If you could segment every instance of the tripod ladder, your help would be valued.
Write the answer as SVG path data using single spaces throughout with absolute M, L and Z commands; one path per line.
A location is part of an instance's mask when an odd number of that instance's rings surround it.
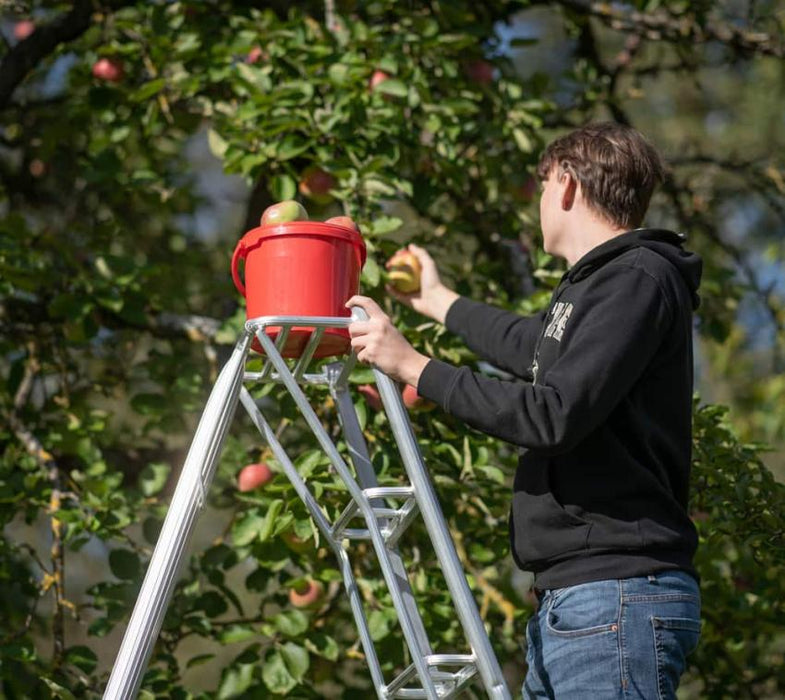
M 366 319 L 365 311 L 355 307 L 352 317 L 267 316 L 250 320 L 215 383 L 200 420 L 106 688 L 103 700 L 129 700 L 135 698 L 160 629 L 197 517 L 205 505 L 223 443 L 239 400 L 273 453 L 337 559 L 378 700 L 397 698 L 442 700 L 455 697 L 478 677 L 489 699 L 507 700 L 511 697 L 470 590 L 400 395 L 391 379 L 374 368 L 374 376 L 410 485 L 379 487 L 347 382 L 356 362 L 356 356 L 323 365 L 320 372 L 306 372 L 326 328 L 345 328 L 354 320 Z M 341 515 L 332 523 L 305 483 L 245 385 L 271 381 L 283 383 L 351 497 Z M 471 653 L 441 654 L 433 652 L 397 545 L 402 534 L 418 515 L 422 518 L 442 570 Z M 390 682 L 385 682 L 345 543 L 369 539 L 375 551 L 410 654 L 411 664 Z M 326 385 L 333 397 L 355 475 L 331 439 L 302 390 L 301 384 Z M 304 326 L 314 329 L 302 355 L 290 367 L 281 354 L 291 328 Z M 267 356 L 261 372 L 245 372 L 245 362 L 255 336 Z M 266 332 L 267 328 L 279 328 L 275 341 Z

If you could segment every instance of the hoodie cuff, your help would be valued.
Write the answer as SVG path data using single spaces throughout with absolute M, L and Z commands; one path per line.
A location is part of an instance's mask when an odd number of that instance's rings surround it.
M 417 387 L 417 393 L 421 396 L 437 403 L 447 411 L 449 398 L 458 375 L 459 369 L 442 361 L 431 359 L 425 367 L 420 376 Z

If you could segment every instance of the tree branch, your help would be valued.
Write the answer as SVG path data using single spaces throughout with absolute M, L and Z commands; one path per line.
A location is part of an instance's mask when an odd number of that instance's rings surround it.
M 744 55 L 766 55 L 780 58 L 785 56 L 785 48 L 781 40 L 769 34 L 714 21 L 701 24 L 693 16 L 676 17 L 666 12 L 642 12 L 634 10 L 619 9 L 618 5 L 594 0 L 558 0 L 558 4 L 573 11 L 600 19 L 605 24 L 615 29 L 640 33 L 650 39 L 662 39 L 675 43 L 691 45 L 716 41 L 733 48 Z
M 92 6 L 90 0 L 75 0 L 71 11 L 53 22 L 37 27 L 34 32 L 5 55 L 0 63 L 0 111 L 7 106 L 16 88 L 39 62 L 54 51 L 59 44 L 74 40 L 84 33 L 89 28 Z

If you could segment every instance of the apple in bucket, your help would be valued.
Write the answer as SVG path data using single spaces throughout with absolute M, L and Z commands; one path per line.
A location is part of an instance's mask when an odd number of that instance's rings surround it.
M 404 293 L 413 293 L 420 289 L 421 264 L 415 255 L 405 248 L 396 252 L 386 263 L 386 267 L 389 272 L 388 277 L 393 287 L 398 291 Z
M 260 226 L 272 225 L 295 221 L 308 221 L 308 214 L 303 205 L 294 200 L 284 200 L 265 209 L 260 220 Z
M 360 233 L 360 228 L 358 224 L 350 217 L 346 216 L 337 216 L 326 219 L 325 223 L 337 225 L 352 229 Z

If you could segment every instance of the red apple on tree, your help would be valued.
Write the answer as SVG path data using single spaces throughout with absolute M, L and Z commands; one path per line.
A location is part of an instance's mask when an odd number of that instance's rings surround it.
M 46 164 L 41 159 L 35 158 L 30 161 L 28 168 L 31 175 L 36 178 L 42 177 L 46 172 L 47 168 Z
M 377 69 L 373 73 L 369 81 L 369 89 L 371 92 L 381 83 L 391 78 L 391 76 L 385 72 Z
M 402 396 L 404 404 L 409 410 L 429 410 L 435 407 L 434 403 L 418 394 L 417 388 L 411 385 L 406 384 L 402 392 Z
M 250 491 L 263 486 L 272 480 L 274 476 L 274 472 L 272 471 L 267 463 L 256 463 L 249 464 L 242 468 L 238 475 L 237 482 L 239 492 L 245 492 Z
M 350 217 L 346 216 L 337 216 L 326 219 L 325 223 L 328 223 L 337 225 L 352 229 L 360 233 L 360 228 L 356 222 Z
M 258 46 L 254 46 L 248 53 L 243 61 L 247 64 L 254 64 L 266 58 L 265 52 Z
M 371 384 L 365 384 L 358 387 L 358 391 L 364 398 L 369 407 L 375 410 L 382 410 L 383 406 L 380 395 L 376 387 Z
M 317 166 L 310 166 L 303 171 L 298 187 L 300 193 L 310 198 L 318 204 L 326 204 L 333 198 L 328 194 L 337 184 L 336 179 L 330 174 Z
M 18 22 L 14 25 L 13 32 L 14 38 L 20 41 L 25 39 L 33 33 L 35 29 L 35 24 L 32 20 L 26 19 Z
M 324 585 L 319 581 L 309 580 L 289 590 L 289 600 L 292 605 L 297 608 L 304 608 L 316 606 L 322 600 L 324 592 Z
M 260 220 L 260 226 L 272 225 L 294 221 L 308 221 L 308 214 L 304 207 L 298 202 L 294 200 L 284 200 L 265 209 Z
M 494 78 L 494 66 L 485 60 L 478 59 L 470 62 L 465 67 L 465 71 L 468 78 L 473 82 L 480 84 L 488 84 L 492 82 Z
M 120 82 L 124 76 L 124 70 L 122 64 L 117 60 L 109 58 L 101 58 L 92 66 L 92 75 L 99 80 L 116 83 Z
M 389 272 L 388 277 L 393 287 L 398 291 L 404 293 L 413 293 L 420 289 L 421 264 L 415 255 L 405 248 L 396 252 L 387 262 L 385 266 Z

